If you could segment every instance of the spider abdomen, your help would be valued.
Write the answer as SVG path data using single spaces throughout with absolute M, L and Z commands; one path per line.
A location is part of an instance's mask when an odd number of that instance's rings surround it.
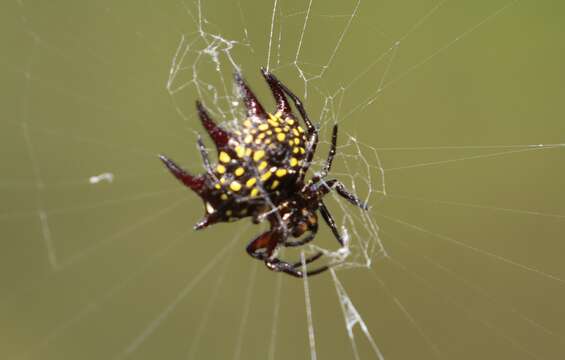
M 236 202 L 243 205 L 251 203 L 255 204 L 260 203 L 260 199 L 268 196 L 276 199 L 276 194 L 290 190 L 289 185 L 294 183 L 305 154 L 305 140 L 304 131 L 295 120 L 289 117 L 284 119 L 278 114 L 268 114 L 267 120 L 247 119 L 243 122 L 243 127 L 230 138 L 227 148 L 220 150 L 217 163 L 214 168 L 213 174 L 209 179 L 209 186 L 215 190 L 210 195 L 215 198 L 213 202 L 221 207 L 233 207 L 229 203 Z M 232 212 L 233 217 L 247 216 L 248 212 L 243 211 L 239 214 Z

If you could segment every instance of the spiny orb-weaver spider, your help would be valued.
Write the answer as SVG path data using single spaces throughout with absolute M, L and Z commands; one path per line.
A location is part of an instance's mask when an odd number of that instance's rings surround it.
M 255 224 L 268 220 L 271 228 L 253 239 L 246 248 L 249 255 L 263 261 L 270 270 L 283 272 L 296 277 L 315 275 L 328 269 L 328 265 L 304 272 L 301 268 L 303 262 L 289 263 L 276 257 L 276 250 L 280 247 L 294 247 L 306 244 L 314 239 L 318 229 L 318 210 L 340 244 L 344 243 L 334 220 L 322 199 L 328 193 L 333 190 L 353 204 L 367 211 L 367 205 L 345 189 L 344 185 L 336 179 L 326 180 L 336 151 L 338 126 L 334 124 L 330 152 L 320 172 L 315 174 L 306 182 L 305 177 L 314 156 L 318 141 L 318 131 L 311 122 L 300 99 L 267 70 L 260 70 L 268 83 L 277 105 L 275 114 L 267 113 L 254 94 L 238 73 L 235 78 L 247 111 L 247 117 L 238 131 L 229 131 L 216 125 L 198 100 L 196 106 L 201 122 L 215 144 L 218 154 L 218 164 L 212 165 L 202 140 L 198 138 L 198 145 L 206 172 L 198 176 L 191 175 L 165 156 L 160 155 L 161 160 L 175 177 L 201 197 L 205 204 L 205 217 L 195 225 L 195 229 L 201 229 L 218 222 L 234 221 L 249 216 Z M 292 112 L 287 96 L 291 99 L 301 116 L 306 128 L 301 127 Z M 321 251 L 305 259 L 306 265 L 322 257 Z

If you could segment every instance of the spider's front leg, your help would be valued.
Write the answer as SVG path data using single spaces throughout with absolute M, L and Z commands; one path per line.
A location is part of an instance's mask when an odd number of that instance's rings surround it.
M 252 257 L 261 260 L 266 260 L 271 257 L 277 246 L 280 240 L 280 234 L 275 231 L 271 230 L 263 233 L 250 242 L 246 248 L 247 253 Z
M 292 264 L 281 260 L 272 256 L 278 244 L 284 244 L 284 234 L 275 230 L 270 230 L 260 235 L 249 243 L 246 249 L 249 255 L 259 260 L 262 260 L 270 270 L 278 272 L 283 272 L 295 277 L 311 276 L 322 272 L 328 269 L 328 266 L 324 266 L 310 271 L 305 272 L 298 269 L 302 266 L 302 262 L 297 262 Z M 308 264 L 320 258 L 323 254 L 319 252 L 305 259 L 305 264 Z
M 282 245 L 286 247 L 296 247 L 304 245 L 312 241 L 315 237 L 317 233 L 318 229 L 318 225 L 319 224 L 315 223 L 311 225 L 309 229 L 308 228 L 309 233 L 308 235 L 299 240 L 295 240 L 289 241 L 290 240 L 285 240 Z
M 304 264 L 300 261 L 292 264 L 282 261 L 277 258 L 274 258 L 269 260 L 265 261 L 266 266 L 272 271 L 283 272 L 295 277 L 301 278 L 305 276 L 310 276 L 318 274 L 323 272 L 329 269 L 329 265 L 325 265 L 317 269 L 311 270 L 305 272 L 301 270 L 296 270 Z M 304 265 L 308 264 L 320 258 L 324 254 L 321 252 L 319 252 L 305 259 Z

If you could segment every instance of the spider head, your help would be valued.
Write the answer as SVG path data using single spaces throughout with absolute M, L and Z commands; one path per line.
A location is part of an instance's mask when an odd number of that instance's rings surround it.
M 282 225 L 289 235 L 295 238 L 302 236 L 305 232 L 317 230 L 318 220 L 316 213 L 316 207 L 301 197 L 298 197 L 294 199 L 286 202 L 281 205 L 278 212 L 271 217 L 271 223 L 274 224 Z
M 304 206 L 302 209 L 296 211 L 291 223 L 290 227 L 291 231 L 291 235 L 296 238 L 300 237 L 302 235 L 307 231 L 313 231 L 318 225 L 318 220 L 315 211 Z

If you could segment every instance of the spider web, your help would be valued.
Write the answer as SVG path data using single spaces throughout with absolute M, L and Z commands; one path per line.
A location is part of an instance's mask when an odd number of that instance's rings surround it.
M 244 73 L 248 78 L 257 77 L 257 66 L 252 71 L 244 70 L 236 58 L 236 49 L 240 48 L 250 56 L 255 52 L 249 39 L 233 40 L 222 36 L 220 30 L 209 24 L 204 12 L 205 8 L 200 1 L 191 6 L 185 5 L 186 16 L 193 21 L 196 30 L 193 36 L 182 34 L 172 60 L 166 87 L 180 116 L 192 127 L 195 121 L 193 107 L 185 104 L 192 104 L 195 96 L 203 100 L 217 121 L 226 128 L 237 129 L 245 117 L 245 110 L 238 90 L 233 84 L 233 73 Z M 342 218 L 339 224 L 344 236 L 345 246 L 336 250 L 332 250 L 314 245 L 309 247 L 322 251 L 331 259 L 330 264 L 337 268 L 352 267 L 370 267 L 372 261 L 375 257 L 386 253 L 384 248 L 378 237 L 378 225 L 370 214 L 348 211 L 349 204 L 337 196 L 333 196 L 342 211 Z M 360 195 L 368 204 L 378 194 L 386 194 L 384 172 L 377 152 L 370 146 L 363 144 L 351 135 L 341 134 L 341 141 L 335 163 L 345 171 L 334 173 L 355 193 Z M 278 3 L 274 1 L 266 62 L 266 69 L 270 69 L 271 57 L 275 57 L 272 49 L 277 48 L 276 62 L 271 69 L 284 68 L 281 64 L 282 38 L 273 39 L 275 28 L 282 34 L 283 23 L 303 24 L 294 60 L 289 64 L 304 83 L 304 101 L 308 103 L 307 91 L 309 82 L 322 77 L 337 53 L 347 30 L 354 18 L 360 3 L 358 2 L 341 30 L 335 47 L 329 54 L 326 64 L 310 66 L 321 71 L 316 74 L 310 74 L 301 66 L 300 55 L 309 18 L 309 9 L 302 18 L 299 14 L 281 15 Z M 341 94 L 326 95 L 319 94 L 322 101 L 321 108 L 315 115 L 320 129 L 321 145 L 329 146 L 329 137 L 328 128 L 339 122 L 339 103 Z M 312 173 L 320 170 L 324 160 L 318 156 L 312 167 Z M 272 103 L 272 99 L 262 95 L 262 102 L 266 104 Z M 209 72 L 213 72 L 211 76 L 203 76 Z M 213 145 L 208 150 L 213 153 Z M 278 211 L 272 206 L 272 212 Z M 297 16 L 298 22 L 292 19 Z
M 69 1 L 38 5 L 19 0 L 6 5 L 5 40 L 14 49 L 2 63 L 6 97 L 2 124 L 4 164 L 0 185 L 4 200 L 0 218 L 3 240 L 2 357 L 11 359 L 248 358 L 374 359 L 395 358 L 558 358 L 564 351 L 565 270 L 561 260 L 563 220 L 563 112 L 555 106 L 564 93 L 559 80 L 563 55 L 550 39 L 559 35 L 555 9 L 525 1 L 466 2 L 449 0 L 399 3 L 288 1 L 226 3 L 176 0 L 167 2 L 73 4 Z M 201 130 L 194 109 L 194 99 L 201 99 L 219 123 L 236 128 L 244 112 L 232 73 L 241 71 L 267 109 L 273 100 L 257 69 L 265 65 L 303 99 L 310 116 L 320 128 L 320 143 L 311 174 L 322 168 L 333 124 L 340 125 L 338 153 L 331 174 L 372 206 L 369 212 L 360 211 L 333 193 L 328 204 L 347 241 L 342 249 L 324 227 L 311 246 L 279 254 L 284 258 L 302 260 L 311 252 L 322 250 L 333 267 L 328 274 L 297 280 L 266 271 L 259 262 L 249 259 L 241 248 L 262 229 L 241 222 L 194 232 L 190 228 L 202 213 L 201 205 L 160 167 L 155 154 L 166 153 L 195 173 L 203 170 L 195 143 Z

